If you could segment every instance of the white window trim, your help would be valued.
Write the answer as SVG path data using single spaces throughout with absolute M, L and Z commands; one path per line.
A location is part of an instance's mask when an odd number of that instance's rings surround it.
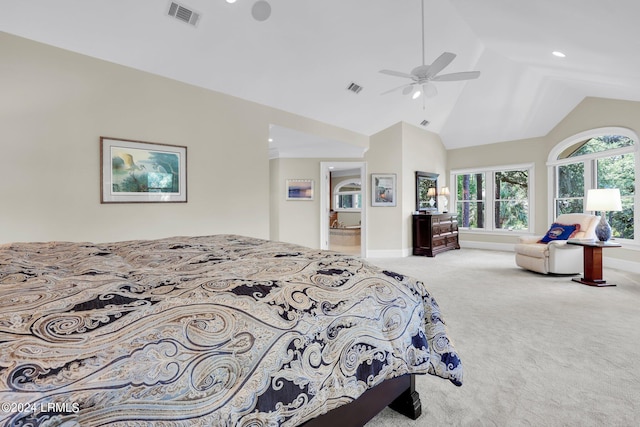
M 635 168 L 636 184 L 640 181 L 640 139 L 637 133 L 631 129 L 623 127 L 603 127 L 584 131 L 566 138 L 555 146 L 550 152 L 547 159 L 547 180 L 548 186 L 547 193 L 549 198 L 548 205 L 548 222 L 551 223 L 554 219 L 556 187 L 557 183 L 555 177 L 556 167 L 561 165 L 580 162 L 585 162 L 585 195 L 587 190 L 593 188 L 593 183 L 589 182 L 588 177 L 592 175 L 592 160 L 604 157 L 602 153 L 606 153 L 606 157 L 630 153 L 635 153 Z M 614 149 L 596 153 L 591 153 L 576 157 L 563 159 L 557 157 L 567 148 L 579 142 L 604 135 L 620 135 L 630 138 L 635 142 L 633 146 Z M 634 221 L 635 239 L 640 233 L 640 196 L 638 192 L 638 184 L 636 190 L 634 205 Z M 640 239 L 633 240 L 617 238 L 616 240 L 624 244 L 626 248 L 640 249 Z
M 461 227 L 459 228 L 465 231 L 482 234 L 523 234 L 532 233 L 535 225 L 535 191 L 535 163 L 518 164 L 491 166 L 450 170 L 450 175 L 449 182 L 457 184 L 456 175 L 479 173 L 490 173 L 517 170 L 528 170 L 529 174 L 528 197 L 529 204 L 528 229 L 513 230 L 499 229 L 495 228 L 494 213 L 494 186 L 493 179 L 485 179 L 486 184 L 485 195 L 491 195 L 491 201 L 487 197 L 485 201 L 486 213 L 486 218 L 490 219 L 489 228 L 485 220 L 485 229 Z M 457 213 L 457 187 L 451 189 L 451 199 L 449 204 Z
M 362 183 L 360 179 L 352 179 L 354 180 L 347 179 L 337 184 L 334 188 L 334 211 L 339 212 L 361 212 L 363 208 L 338 208 L 337 203 L 338 196 L 343 195 L 361 195 L 361 203 L 364 203 L 363 195 L 362 190 L 358 191 L 340 191 L 341 187 L 351 184 L 358 184 L 362 187 Z

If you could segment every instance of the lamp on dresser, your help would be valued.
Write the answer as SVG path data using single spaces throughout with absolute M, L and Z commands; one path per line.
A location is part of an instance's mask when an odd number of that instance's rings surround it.
M 432 209 L 436 203 L 435 198 L 437 194 L 436 189 L 435 187 L 432 187 L 428 189 L 427 194 L 428 199 L 428 203 Z
M 595 230 L 596 236 L 600 242 L 607 242 L 611 237 L 611 228 L 606 218 L 606 211 L 621 211 L 622 209 L 620 194 L 619 189 L 590 189 L 587 194 L 586 209 L 588 211 L 599 211 L 601 216 L 600 221 Z
M 445 186 L 441 188 L 439 195 L 442 196 L 443 205 L 443 209 L 442 212 L 448 212 L 448 204 L 450 193 L 450 191 L 448 187 Z

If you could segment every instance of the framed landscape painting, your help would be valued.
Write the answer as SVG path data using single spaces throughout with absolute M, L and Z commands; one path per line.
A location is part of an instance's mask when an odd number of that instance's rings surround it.
M 309 179 L 286 179 L 286 200 L 313 200 L 314 194 L 314 181 Z
M 164 202 L 187 202 L 187 180 L 186 175 L 187 147 L 180 146 L 120 139 L 114 138 L 100 137 L 101 153 L 101 203 L 141 203 Z

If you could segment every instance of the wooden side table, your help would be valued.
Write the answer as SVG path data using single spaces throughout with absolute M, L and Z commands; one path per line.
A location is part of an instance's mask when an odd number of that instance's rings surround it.
M 573 278 L 572 280 L 576 282 L 591 286 L 601 287 L 610 286 L 616 286 L 615 284 L 611 284 L 603 280 L 602 265 L 602 252 L 603 248 L 610 248 L 621 247 L 621 245 L 616 243 L 595 241 L 585 241 L 573 240 L 569 239 L 566 244 L 583 246 L 584 272 L 584 277 L 580 278 Z

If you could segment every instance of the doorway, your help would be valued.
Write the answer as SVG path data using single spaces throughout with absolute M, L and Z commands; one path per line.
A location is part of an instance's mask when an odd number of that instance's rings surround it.
M 326 249 L 366 257 L 366 162 L 321 162 L 321 210 L 320 235 L 321 249 Z

